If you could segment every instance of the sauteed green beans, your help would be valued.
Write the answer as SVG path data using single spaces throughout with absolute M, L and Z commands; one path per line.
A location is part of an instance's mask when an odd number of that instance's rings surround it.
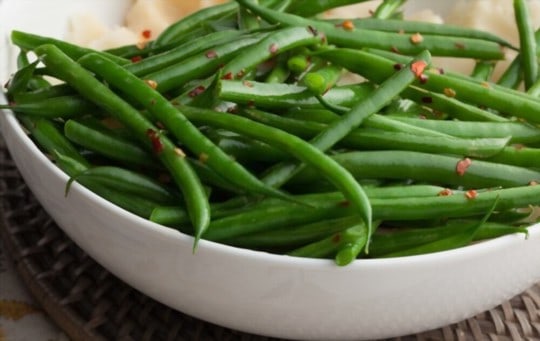
M 0 109 L 11 109 L 35 142 L 68 176 L 65 199 L 76 182 L 124 209 L 149 220 L 194 236 L 194 253 L 203 240 L 291 256 L 329 258 L 341 267 L 361 258 L 396 257 L 446 250 L 513 233 L 526 234 L 540 197 L 540 111 L 537 43 L 539 34 L 531 31 L 526 1 L 514 0 L 516 24 L 521 36 L 518 47 L 491 33 L 447 25 L 404 21 L 401 16 L 402 1 L 383 1 L 369 18 L 326 20 L 325 10 L 363 1 L 339 0 L 312 1 L 236 0 L 195 12 L 170 26 L 142 49 L 133 44 L 101 52 L 56 39 L 18 31 L 11 32 L 12 43 L 20 48 L 17 70 L 5 86 L 7 101 Z M 443 71 L 445 65 L 432 64 L 431 55 L 474 59 L 476 68 L 466 75 Z M 493 80 L 493 70 L 504 57 L 504 49 L 515 50 L 519 55 L 499 80 Z

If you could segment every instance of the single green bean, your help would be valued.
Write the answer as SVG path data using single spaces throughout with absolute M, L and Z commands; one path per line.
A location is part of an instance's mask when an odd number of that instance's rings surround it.
M 133 142 L 108 130 L 103 129 L 98 129 L 97 127 L 91 126 L 83 121 L 67 120 L 64 126 L 64 133 L 66 137 L 74 143 L 105 156 L 113 160 L 118 161 L 132 165 L 142 166 L 147 168 L 151 168 L 155 167 L 156 158 L 144 148 Z
M 289 84 L 272 84 L 253 81 L 242 81 L 220 80 L 218 84 L 217 95 L 221 100 L 233 102 L 245 105 L 254 105 L 261 108 L 281 109 L 294 107 L 311 108 L 321 108 L 321 105 L 311 91 L 304 86 Z M 350 106 L 360 99 L 366 98 L 372 93 L 374 86 L 368 83 L 364 83 L 355 85 L 335 87 L 326 92 L 324 97 L 328 102 L 346 106 Z
M 310 17 L 334 8 L 349 5 L 367 1 L 368 0 L 296 0 L 298 1 L 291 2 L 291 5 L 287 9 L 287 11 L 304 17 Z
M 150 56 L 132 64 L 126 65 L 126 69 L 134 74 L 142 77 L 148 74 L 159 71 L 160 69 L 171 66 L 197 54 L 207 51 L 214 47 L 225 43 L 240 36 L 241 32 L 237 30 L 227 30 L 208 34 L 204 36 L 204 39 L 191 40 L 172 49 L 169 49 L 161 53 Z
M 16 30 L 11 31 L 11 42 L 24 50 L 33 50 L 42 45 L 49 44 L 54 45 L 61 50 L 72 59 L 77 59 L 88 53 L 98 53 L 108 58 L 121 65 L 129 64 L 131 61 L 127 59 L 103 52 L 100 52 L 89 48 L 85 48 L 65 41 L 48 37 L 33 34 Z
M 98 110 L 95 105 L 78 96 L 62 96 L 58 97 L 53 97 L 25 103 L 17 103 L 17 102 L 6 105 L 0 105 L 0 109 L 10 109 L 17 113 L 46 118 L 62 118 L 66 119 L 76 117 L 80 117 L 85 115 L 94 113 Z
M 517 26 L 519 34 L 521 62 L 523 66 L 524 80 L 526 89 L 530 88 L 536 81 L 538 77 L 538 68 L 537 49 L 535 36 L 527 2 L 523 0 L 514 0 L 513 5 Z
M 160 34 L 153 43 L 154 46 L 158 46 L 170 44 L 182 39 L 182 36 L 197 28 L 210 20 L 214 20 L 225 17 L 236 12 L 238 8 L 237 4 L 233 2 L 229 2 L 224 4 L 210 7 L 197 11 L 183 18 L 171 25 Z
M 397 32 L 402 32 L 406 34 L 436 35 L 479 39 L 493 42 L 509 48 L 516 49 L 512 44 L 500 37 L 489 32 L 475 29 L 466 28 L 466 27 L 447 24 L 442 24 L 409 20 L 393 19 L 381 19 L 366 17 L 351 20 L 356 28 L 380 31 Z M 327 21 L 338 25 L 343 22 L 343 19 L 332 19 Z

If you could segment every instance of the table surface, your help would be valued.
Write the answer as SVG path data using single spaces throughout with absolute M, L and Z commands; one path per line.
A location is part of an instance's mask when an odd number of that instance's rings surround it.
M 70 339 L 48 317 L 31 295 L 19 276 L 12 261 L 8 256 L 4 243 L 0 243 L 0 341 L 40 340 L 55 341 L 62 341 Z

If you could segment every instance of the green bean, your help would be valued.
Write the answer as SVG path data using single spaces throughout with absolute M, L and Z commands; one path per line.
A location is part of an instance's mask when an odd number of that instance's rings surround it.
M 149 199 L 151 201 L 163 205 L 172 204 L 179 201 L 178 196 L 153 179 L 133 171 L 118 167 L 108 166 L 98 166 L 89 168 L 83 172 L 72 176 L 71 181 L 85 182 L 86 180 L 95 182 L 107 187 L 114 188 L 116 190 L 127 194 Z
M 452 98 L 468 103 L 484 106 L 511 115 L 535 122 L 540 121 L 540 100 L 522 93 L 490 84 L 483 84 L 468 80 L 463 77 L 455 77 L 442 74 L 438 71 L 427 70 L 425 74 L 425 82 L 417 85 L 428 90 L 442 94 L 452 92 Z M 364 75 L 369 72 L 371 74 L 366 78 L 381 78 L 391 73 L 394 67 L 392 62 L 383 58 L 378 58 L 362 51 L 346 50 L 341 50 L 340 52 L 324 53 L 324 57 L 354 72 L 358 72 Z
M 341 248 L 349 244 L 363 245 L 359 248 L 363 248 L 368 237 L 365 227 L 361 225 L 354 225 L 343 231 L 337 233 L 318 242 L 313 243 L 287 253 L 290 256 L 299 257 L 322 258 L 328 258 L 338 253 Z M 343 256 L 340 255 L 336 260 L 336 264 L 341 266 L 346 265 L 346 261 Z
M 518 54 L 513 60 L 501 76 L 497 81 L 497 84 L 501 86 L 514 89 L 518 87 L 522 83 L 524 74 L 522 68 L 523 68 L 522 61 L 522 55 Z M 540 30 L 536 30 L 534 33 L 534 37 L 536 45 L 540 44 Z
M 70 96 L 75 94 L 75 91 L 69 85 L 65 84 L 58 84 L 26 92 L 15 93 L 13 97 L 16 103 L 23 103 L 32 102 L 40 100 L 44 100 L 49 98 L 54 97 Z
M 246 37 L 219 45 L 208 51 L 195 55 L 184 60 L 180 63 L 174 64 L 168 67 L 162 68 L 154 72 L 148 74 L 143 78 L 155 82 L 158 91 L 165 92 L 182 86 L 190 80 L 202 78 L 212 75 L 225 63 L 231 59 L 246 47 L 253 44 L 260 39 L 256 37 Z
M 471 75 L 472 78 L 477 79 L 481 81 L 488 81 L 491 77 L 493 73 L 495 66 L 496 63 L 492 61 L 477 61 Z
M 185 107 L 182 111 L 187 112 L 193 112 L 204 113 L 204 117 L 212 115 L 216 121 L 221 121 L 229 126 L 234 128 L 236 132 L 260 140 L 285 151 L 301 161 L 311 165 L 319 171 L 326 178 L 349 198 L 353 204 L 358 210 L 358 213 L 369 227 L 371 221 L 368 200 L 363 190 L 358 183 L 351 178 L 349 173 L 344 171 L 323 152 L 299 138 L 277 129 L 266 126 L 253 121 L 248 120 L 242 117 L 221 114 L 206 110 L 190 108 Z
M 392 117 L 392 113 L 387 113 L 388 116 L 380 114 L 375 114 L 369 117 L 364 123 L 364 128 L 371 128 L 386 131 L 399 132 L 424 136 L 438 136 L 447 137 L 452 135 L 445 132 L 441 132 L 431 128 L 432 127 L 422 127 L 421 124 L 416 124 L 416 121 L 412 121 L 413 124 L 409 124 L 408 122 L 396 119 L 401 117 Z M 292 110 L 285 114 L 282 118 L 286 123 L 293 125 L 299 121 L 297 120 L 303 121 L 305 128 L 310 126 L 312 122 L 327 124 L 339 118 L 339 115 L 329 110 L 311 109 L 306 110 Z M 504 138 L 510 135 L 510 134 L 503 136 L 496 136 Z M 294 121 L 285 121 L 288 118 Z M 254 110 L 246 110 L 246 112 L 251 112 Z M 270 116 L 271 114 L 266 113 L 265 116 Z M 261 113 L 259 115 L 261 116 L 265 113 Z M 313 125 L 314 129 L 317 126 Z
M 538 65 L 536 41 L 530 16 L 527 2 L 522 0 L 513 0 L 513 6 L 519 35 L 521 60 L 523 67 L 525 87 L 527 89 L 531 87 L 536 81 L 538 77 Z
M 141 196 L 137 196 L 114 189 L 109 184 L 98 181 L 94 178 L 90 177 L 84 177 L 76 180 L 82 185 L 99 196 L 116 205 L 145 219 L 149 218 L 154 208 L 159 204 Z M 72 177 L 66 186 L 66 196 L 68 196 L 71 184 L 76 176 L 88 171 L 89 168 L 74 159 L 59 153 L 55 153 L 55 159 L 59 167 L 65 172 Z M 138 191 L 137 186 L 130 185 L 125 183 L 127 188 Z
M 82 65 L 103 77 L 108 83 L 126 93 L 130 93 L 142 105 L 180 141 L 186 145 L 188 149 L 200 158 L 204 159 L 207 164 L 229 181 L 243 189 L 264 195 L 276 196 L 286 200 L 290 199 L 287 195 L 264 184 L 241 165 L 233 160 L 207 138 L 176 108 L 165 98 L 141 80 L 121 67 L 95 54 L 89 54 L 79 60 Z
M 91 103 L 77 96 L 62 96 L 58 97 L 53 97 L 33 102 L 24 103 L 12 103 L 8 105 L 0 105 L 0 109 L 10 109 L 17 113 L 21 113 L 38 117 L 49 118 L 70 118 L 83 116 L 83 115 L 96 112 L 97 107 Z
M 197 28 L 210 20 L 214 20 L 225 17 L 236 12 L 238 7 L 236 3 L 232 2 L 229 2 L 221 5 L 209 7 L 195 12 L 183 18 L 171 25 L 160 34 L 153 43 L 154 46 L 160 46 L 173 43 L 181 39 L 183 35 Z
M 154 168 L 156 160 L 152 154 L 137 144 L 132 141 L 104 129 L 100 129 L 94 126 L 91 126 L 83 121 L 67 120 L 64 126 L 64 133 L 66 137 L 74 143 L 105 156 L 113 160 L 123 162 L 133 165 Z
M 259 18 L 243 7 L 239 9 L 238 14 L 238 23 L 239 29 L 244 30 L 254 29 L 260 27 L 260 23 Z M 258 5 L 259 1 L 257 0 L 252 0 L 255 1 Z
M 473 238 L 475 241 L 499 237 L 504 235 L 516 233 L 528 233 L 526 228 L 493 222 L 485 222 L 481 224 L 475 220 L 465 220 L 460 219 L 456 220 L 452 220 L 443 225 L 429 228 L 416 228 L 377 233 L 372 236 L 372 245 L 369 256 L 375 258 L 379 257 L 406 249 L 410 249 L 421 245 L 431 243 L 441 239 L 445 239 L 455 234 L 461 233 L 472 227 L 480 225 L 478 230 Z
M 505 138 L 510 137 L 510 143 L 515 143 L 520 144 L 540 142 L 540 129 L 534 126 L 521 122 L 473 122 L 450 120 L 434 120 L 414 118 L 400 117 L 392 117 L 393 120 L 403 122 L 413 126 L 429 129 L 453 136 L 464 138 Z
M 258 249 L 262 248 L 267 249 L 300 247 L 304 245 L 326 237 L 344 230 L 352 225 L 356 224 L 358 220 L 353 216 L 347 216 L 334 219 L 323 220 L 303 225 L 295 226 L 289 226 L 259 233 L 255 233 L 236 237 L 229 240 L 224 240 L 223 243 L 246 248 Z
M 273 68 L 268 74 L 265 79 L 266 84 L 267 83 L 278 84 L 284 83 L 289 77 L 291 73 L 285 64 L 281 62 L 279 56 Z
M 540 177 L 540 172 L 521 167 L 476 160 L 469 160 L 458 157 L 423 153 L 408 151 L 370 151 L 360 152 L 356 151 L 337 154 L 332 157 L 351 172 L 356 178 L 369 179 L 409 179 L 422 182 L 459 186 L 473 189 L 478 188 L 522 186 L 538 181 Z M 307 168 L 290 181 L 294 183 L 308 183 L 321 178 L 314 171 Z M 399 172 L 394 171 L 399 168 Z
M 37 67 L 38 62 L 34 62 L 25 66 L 17 71 L 9 81 L 7 85 L 7 96 L 12 97 L 16 94 L 28 91 L 28 85 L 30 81 L 34 76 L 35 71 Z
M 379 19 L 391 19 L 401 7 L 405 4 L 406 0 L 383 0 L 383 2 L 377 7 L 373 13 L 373 17 Z
M 228 101 L 246 105 L 255 105 L 262 108 L 271 108 L 275 109 L 284 108 L 289 108 L 292 106 L 306 108 L 321 108 L 321 105 L 310 90 L 305 87 L 291 84 L 271 84 L 252 81 L 243 82 L 243 81 L 220 80 L 217 90 L 217 96 L 224 101 Z M 358 100 L 369 96 L 374 88 L 372 84 L 364 83 L 363 84 L 335 87 L 329 90 L 324 96 L 326 100 L 334 104 L 338 104 L 347 106 L 352 105 Z
M 321 96 L 333 88 L 340 78 L 342 73 L 342 68 L 337 66 L 332 65 L 328 65 L 320 69 L 310 72 L 305 75 L 302 80 L 302 84 L 306 86 L 312 93 L 318 96 Z
M 337 121 L 331 123 L 328 128 L 319 133 L 311 142 L 315 146 L 321 150 L 327 150 L 346 136 L 354 129 L 358 127 L 365 119 L 378 111 L 388 103 L 390 99 L 397 95 L 408 85 L 414 81 L 417 76 L 411 69 L 414 65 L 419 64 L 427 66 L 430 61 L 430 54 L 426 51 L 417 57 L 413 63 L 403 70 L 396 73 L 392 76 L 375 90 L 368 99 L 362 100 L 353 107 L 348 113 L 344 115 Z
M 309 17 L 326 11 L 334 8 L 349 5 L 367 1 L 368 0 L 296 0 L 298 1 L 291 2 L 291 4 L 286 10 L 290 12 L 300 16 Z
M 14 29 L 11 33 L 11 42 L 24 50 L 33 50 L 42 45 L 51 44 L 62 50 L 68 56 L 73 59 L 77 59 L 88 53 L 98 53 L 108 58 L 121 65 L 125 65 L 131 62 L 130 60 L 106 53 L 72 44 L 62 40 L 52 38 L 19 31 Z
M 76 147 L 63 135 L 59 124 L 54 122 L 49 119 L 32 117 L 31 116 L 17 115 L 18 119 L 30 133 L 32 137 L 43 150 L 52 156 L 58 153 L 65 155 L 73 159 L 77 162 L 85 167 L 89 167 L 90 166 L 87 160 L 81 156 Z
M 150 122 L 131 106 L 113 93 L 110 89 L 53 45 L 42 45 L 34 50 L 46 65 L 62 75 L 62 79 L 75 88 L 79 93 L 117 118 L 126 126 L 131 128 L 139 140 L 156 153 L 159 158 L 170 171 L 175 181 L 184 195 L 196 233 L 196 242 L 200 237 L 209 224 L 210 217 L 209 206 L 205 192 L 198 178 L 182 156 L 177 152 L 178 148 L 166 137 L 158 134 L 159 129 Z
M 392 125 L 391 129 L 387 131 L 381 131 L 377 129 L 358 129 L 352 131 L 340 141 L 339 145 L 354 149 L 396 149 L 429 152 L 438 154 L 443 153 L 480 157 L 489 157 L 499 154 L 509 142 L 509 137 L 491 138 L 470 138 L 464 139 L 438 133 L 423 133 L 422 128 L 414 128 L 407 131 L 407 126 Z M 306 139 L 312 138 L 317 134 L 327 129 L 329 125 L 286 118 L 252 109 L 241 110 L 240 113 L 252 119 L 278 128 Z M 388 119 L 381 115 L 372 115 L 365 121 L 365 126 L 373 128 L 372 121 L 377 126 L 388 127 Z M 212 117 L 198 117 L 194 115 L 189 118 L 211 124 Z
M 411 185 L 409 186 L 367 187 L 365 189 L 368 196 L 372 201 L 374 198 L 384 199 L 419 197 L 434 197 L 447 189 L 438 186 L 422 185 Z M 244 217 L 249 217 L 250 213 L 253 209 L 260 210 L 264 210 L 274 207 L 278 207 L 285 212 L 296 212 L 297 210 L 304 211 L 296 205 L 285 205 L 272 199 L 268 198 L 264 200 L 256 203 L 243 203 L 240 209 L 235 205 L 232 211 L 227 209 L 223 210 L 222 206 L 212 206 L 212 219 L 245 213 Z M 341 193 L 334 192 L 327 193 L 300 195 L 298 201 L 306 201 L 310 203 L 311 208 L 315 207 L 321 209 L 331 207 L 339 207 L 339 213 L 331 212 L 332 217 L 343 218 L 343 213 L 347 213 L 345 208 L 350 207 L 343 197 Z M 168 226 L 180 226 L 189 223 L 187 212 L 181 207 L 156 207 L 150 220 Z M 226 239 L 231 243 L 238 240 L 237 237 L 244 236 L 242 227 L 236 232 L 232 232 Z M 270 222 L 260 224 L 263 231 L 269 231 L 271 227 L 276 225 Z M 308 219 L 301 222 L 303 224 L 308 224 L 312 222 L 309 214 L 304 215 Z M 257 221 L 250 218 L 243 221 L 240 219 L 243 225 L 246 221 Z M 453 193 L 462 194 L 459 190 L 454 190 Z M 257 236 L 261 235 L 261 231 L 255 231 Z M 290 216 L 297 215 L 294 213 L 285 215 Z M 349 219 L 357 219 L 354 215 Z M 284 228 L 282 224 L 278 229 Z M 217 211 L 218 207 L 222 211 Z M 247 239 L 249 234 L 245 234 Z
M 222 71 L 223 77 L 227 79 L 243 79 L 245 75 L 256 67 L 261 63 L 277 55 L 289 50 L 301 47 L 320 44 L 322 42 L 321 37 L 304 27 L 288 27 L 271 33 L 259 42 L 247 48 L 226 64 Z
M 418 33 L 422 35 L 433 35 L 469 38 L 490 41 L 513 49 L 517 49 L 512 44 L 500 37 L 489 32 L 485 31 L 447 24 L 443 24 L 415 21 L 410 20 L 392 19 L 362 18 L 352 19 L 352 22 L 356 28 L 370 30 L 394 32 L 402 32 L 406 34 L 413 34 Z M 328 21 L 334 24 L 339 24 L 343 22 L 343 19 L 332 19 Z
M 409 36 L 393 33 L 370 30 L 357 29 L 352 32 L 337 28 L 332 24 L 304 18 L 290 14 L 277 12 L 255 4 L 248 0 L 236 0 L 240 5 L 248 8 L 268 22 L 291 26 L 297 26 L 310 27 L 325 34 L 329 43 L 344 47 L 364 48 L 369 47 L 385 49 L 391 46 L 404 54 L 416 54 L 428 49 L 433 55 L 444 56 L 466 57 L 495 60 L 504 58 L 498 43 L 478 39 L 447 37 L 443 37 L 431 35 L 426 35 L 417 44 L 412 43 Z
M 232 39 L 240 36 L 241 32 L 236 30 L 227 30 L 208 34 L 204 36 L 204 39 L 191 40 L 172 49 L 169 49 L 161 53 L 150 56 L 132 64 L 126 65 L 126 69 L 138 76 L 143 76 L 158 71 L 163 68 L 170 66 L 195 55 L 206 51 L 214 47 L 228 42 Z
M 281 151 L 271 147 L 267 144 L 239 135 L 235 136 L 219 135 L 212 138 L 218 146 L 228 154 L 232 156 L 237 160 L 246 161 L 267 162 L 278 162 L 288 158 L 289 156 Z

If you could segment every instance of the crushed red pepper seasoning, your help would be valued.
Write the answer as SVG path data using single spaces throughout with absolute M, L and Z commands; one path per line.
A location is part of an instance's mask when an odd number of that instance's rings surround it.
M 459 161 L 456 166 L 456 173 L 460 176 L 464 176 L 467 170 L 472 164 L 472 160 L 468 158 L 466 158 Z
M 450 189 L 448 188 L 446 188 L 442 190 L 436 195 L 441 196 L 449 196 L 453 195 L 453 191 Z
M 152 148 L 155 153 L 158 154 L 162 153 L 164 148 L 163 144 L 160 139 L 159 133 L 156 131 L 152 129 L 148 129 L 147 131 L 147 135 L 149 138 L 152 145 Z
M 465 197 L 470 200 L 476 199 L 478 195 L 478 192 L 475 190 L 469 190 L 465 192 Z
M 201 85 L 197 87 L 190 92 L 189 92 L 188 96 L 193 98 L 198 96 L 203 93 L 206 89 L 204 86 Z

